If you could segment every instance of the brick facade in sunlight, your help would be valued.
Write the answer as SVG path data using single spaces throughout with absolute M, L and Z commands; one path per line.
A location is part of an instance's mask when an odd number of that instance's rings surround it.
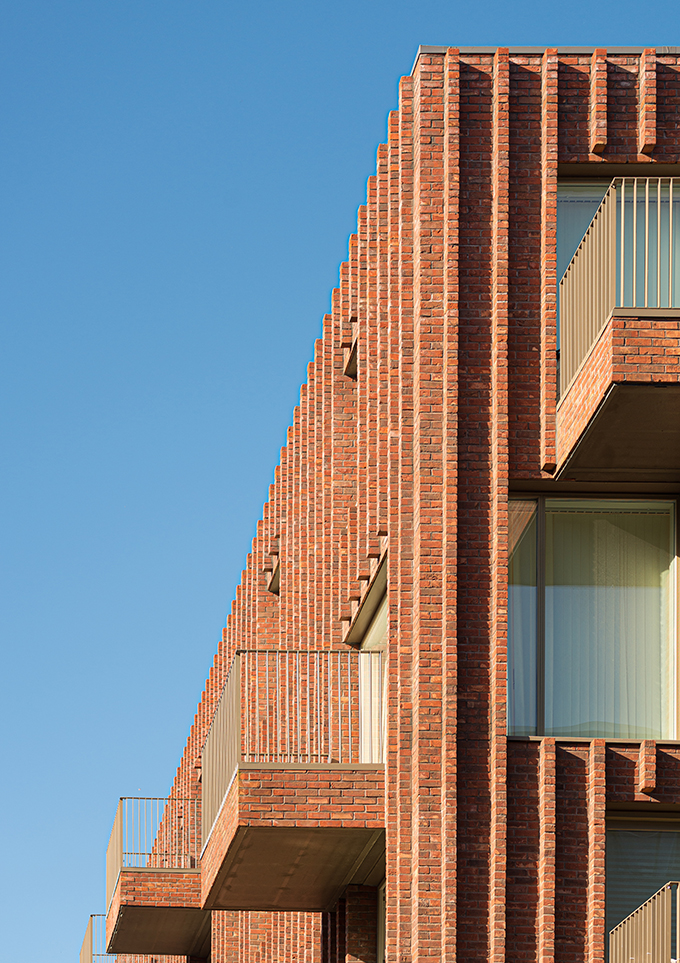
M 605 831 L 609 812 L 654 806 L 680 813 L 680 748 L 671 740 L 540 737 L 512 739 L 507 736 L 508 505 L 510 493 L 672 497 L 680 481 L 642 484 L 640 478 L 570 482 L 558 474 L 612 382 L 680 383 L 680 319 L 672 309 L 661 318 L 612 317 L 564 398 L 558 395 L 557 192 L 563 179 L 680 176 L 680 52 L 422 48 L 410 76 L 404 77 L 358 218 L 292 423 L 171 792 L 179 798 L 200 797 L 206 775 L 201 753 L 234 657 L 241 650 L 346 651 L 361 641 L 356 626 L 386 565 L 387 607 L 384 769 L 320 772 L 319 765 L 238 769 L 204 854 L 202 900 L 220 868 L 238 874 L 249 858 L 245 844 L 233 857 L 230 840 L 260 825 L 316 829 L 338 825 L 384 829 L 385 891 L 384 958 L 378 906 L 382 890 L 350 875 L 327 912 L 212 909 L 211 963 L 403 963 L 432 960 L 592 963 L 605 960 Z M 296 886 L 294 864 L 281 887 Z M 281 682 L 288 699 L 301 696 Z

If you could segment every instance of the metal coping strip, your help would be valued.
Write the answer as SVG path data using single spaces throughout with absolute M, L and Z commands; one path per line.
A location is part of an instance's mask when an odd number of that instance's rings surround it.
M 419 45 L 411 72 L 413 74 L 419 58 L 422 54 L 445 53 L 452 48 L 458 49 L 461 55 L 488 54 L 495 54 L 499 46 L 480 46 L 428 45 Z M 558 55 L 590 55 L 600 47 L 573 46 L 575 47 L 561 46 L 556 47 Z M 532 55 L 543 54 L 547 47 L 543 46 L 508 46 L 509 55 Z M 605 47 L 608 55 L 641 55 L 648 47 Z M 650 49 L 655 49 L 657 55 L 674 54 L 680 53 L 680 46 L 657 46 Z

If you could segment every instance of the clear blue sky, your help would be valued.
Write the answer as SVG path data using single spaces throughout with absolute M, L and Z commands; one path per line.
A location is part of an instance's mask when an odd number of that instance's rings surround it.
M 0 316 L 2 320 L 2 600 L 2 787 L 3 867 L 0 898 L 0 957 L 30 963 L 75 961 L 89 913 L 104 911 L 104 852 L 118 796 L 167 794 L 225 618 L 329 299 L 390 109 L 396 106 L 398 78 L 410 70 L 418 44 L 662 45 L 679 43 L 677 3 L 599 2 L 466 3 L 390 0 L 237 3 L 222 0 L 5 0 L 0 3 Z

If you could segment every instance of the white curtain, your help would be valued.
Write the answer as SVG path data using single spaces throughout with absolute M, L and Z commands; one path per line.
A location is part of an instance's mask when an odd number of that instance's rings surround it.
M 550 499 L 546 500 L 545 657 L 545 734 L 630 738 L 674 738 L 674 657 L 672 646 L 673 503 L 663 502 L 594 501 Z

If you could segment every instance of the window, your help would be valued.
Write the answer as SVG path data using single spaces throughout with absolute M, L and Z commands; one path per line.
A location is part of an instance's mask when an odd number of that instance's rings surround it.
M 627 738 L 676 738 L 674 591 L 675 526 L 673 501 L 549 498 L 541 496 L 510 501 L 508 629 L 508 734 Z
M 385 719 L 385 684 L 387 617 L 387 596 L 384 595 L 369 624 L 361 643 L 359 658 L 360 760 L 363 763 L 379 763 L 384 761 Z

